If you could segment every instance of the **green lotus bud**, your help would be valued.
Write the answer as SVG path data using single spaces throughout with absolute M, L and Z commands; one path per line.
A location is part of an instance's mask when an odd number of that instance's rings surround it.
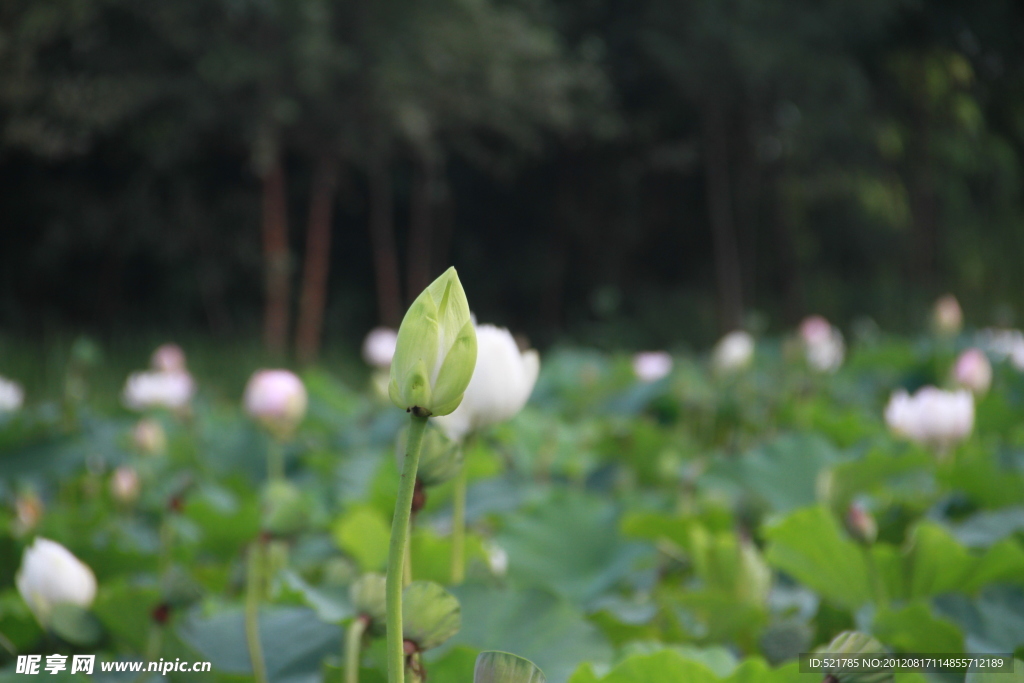
M 876 655 L 887 652 L 885 648 L 878 640 L 867 634 L 855 631 L 845 631 L 837 635 L 827 646 L 816 651 L 823 654 L 843 656 L 872 654 Z M 841 683 L 892 683 L 894 676 L 892 670 L 884 671 L 872 670 L 863 672 L 823 669 L 823 673 Z
M 459 471 L 463 461 L 463 453 L 458 443 L 447 438 L 440 429 L 428 425 L 423 439 L 417 476 L 424 486 L 433 486 L 441 484 L 453 478 Z M 402 464 L 406 450 L 407 436 L 407 430 L 402 430 L 399 435 L 396 445 L 396 459 L 400 469 Z
M 542 671 L 532 662 L 524 658 L 509 653 L 493 651 L 485 651 L 478 655 L 475 666 L 473 683 L 546 683 L 546 678 Z
M 423 291 L 411 305 L 400 326 L 396 349 L 391 366 L 389 395 L 394 404 L 421 417 L 449 415 L 460 403 L 473 373 L 477 354 L 476 335 L 465 293 L 454 268 L 450 268 Z
M 366 573 L 350 585 L 349 596 L 357 615 L 368 617 L 370 621 L 370 631 L 376 635 L 383 634 L 386 623 L 386 577 L 379 573 Z
M 404 589 L 402 605 L 403 636 L 406 641 L 411 641 L 420 652 L 439 646 L 458 632 L 461 626 L 461 608 L 457 599 L 437 583 L 426 581 L 415 581 Z
M 296 486 L 286 481 L 272 481 L 264 488 L 262 503 L 262 525 L 264 530 L 279 536 L 287 536 L 298 532 L 305 528 L 309 520 L 309 508 L 307 502 L 300 489 Z

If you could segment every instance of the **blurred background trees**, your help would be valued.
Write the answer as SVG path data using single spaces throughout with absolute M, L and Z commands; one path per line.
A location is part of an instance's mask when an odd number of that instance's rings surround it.
M 458 267 L 479 315 L 523 330 L 542 343 L 569 336 L 598 346 L 703 343 L 726 328 L 787 325 L 809 311 L 848 321 L 865 314 L 890 327 L 907 327 L 921 302 L 950 289 L 986 319 L 1007 321 L 1024 303 L 1019 261 L 1024 254 L 1024 45 L 1024 9 L 1010 0 L 969 3 L 899 0 L 800 2 L 618 0 L 449 0 L 425 5 L 404 0 L 184 0 L 156 5 L 138 0 L 13 0 L 0 8 L 0 186 L 0 331 L 35 336 L 70 327 L 109 335 L 137 329 L 198 330 L 229 338 L 261 330 L 268 350 L 312 361 L 325 341 L 351 343 L 377 322 L 395 325 L 410 296 L 451 262 Z

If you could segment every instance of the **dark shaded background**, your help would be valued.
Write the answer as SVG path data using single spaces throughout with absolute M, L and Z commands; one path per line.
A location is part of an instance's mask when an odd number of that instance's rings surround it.
M 19 0 L 0 8 L 0 332 L 28 340 L 71 329 L 104 336 L 187 333 L 234 339 L 261 333 L 269 349 L 310 358 L 325 344 L 353 344 L 375 323 L 395 324 L 410 295 L 450 263 L 457 266 L 478 316 L 523 330 L 541 345 L 565 338 L 593 345 L 634 347 L 705 343 L 730 327 L 780 329 L 816 311 L 847 325 L 865 314 L 892 330 L 920 326 L 925 303 L 948 290 L 957 293 L 974 324 L 1011 323 L 1024 302 L 1020 263 L 1024 254 L 1024 8 L 1011 0 L 977 2 L 672 0 L 446 0 L 434 3 L 315 0 Z

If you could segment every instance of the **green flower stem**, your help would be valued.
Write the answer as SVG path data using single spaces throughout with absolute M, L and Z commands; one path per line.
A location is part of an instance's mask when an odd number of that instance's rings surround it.
M 393 683 L 404 683 L 404 667 L 405 657 L 403 645 L 402 598 L 405 557 L 412 503 L 422 443 L 427 421 L 427 417 L 419 417 L 414 413 L 411 418 L 407 446 L 393 520 L 389 550 L 386 585 L 388 682 Z
M 407 533 L 409 540 L 406 544 L 403 562 L 403 587 L 408 587 L 412 581 L 412 544 L 411 540 L 413 521 L 410 517 Z
M 247 576 L 245 610 L 245 629 L 251 664 L 256 683 L 267 683 L 265 664 L 259 630 L 259 606 L 262 589 L 262 543 L 257 540 L 252 543 L 249 548 L 247 562 Z
M 453 497 L 452 538 L 451 569 L 451 584 L 460 585 L 465 577 L 465 517 L 468 480 L 467 464 L 463 462 L 455 479 Z
M 345 683 L 358 683 L 359 679 L 360 665 L 360 655 L 362 643 L 362 638 L 367 626 L 367 620 L 360 616 L 353 620 L 346 633 L 345 640 Z
M 282 481 L 285 477 L 284 450 L 284 445 L 282 441 L 276 438 L 272 438 L 269 445 L 267 453 L 267 472 L 269 481 Z

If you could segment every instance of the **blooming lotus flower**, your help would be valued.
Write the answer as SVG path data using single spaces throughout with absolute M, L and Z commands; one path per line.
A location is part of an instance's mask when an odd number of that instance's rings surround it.
M 137 422 L 132 431 L 132 441 L 134 445 L 140 452 L 151 455 L 161 454 L 166 449 L 166 435 L 160 422 L 151 418 L 142 418 Z
M 386 369 L 390 367 L 397 345 L 398 334 L 395 330 L 385 327 L 377 327 L 370 331 L 365 338 L 362 348 L 362 354 L 364 359 L 370 366 L 381 369 Z
M 737 330 L 726 334 L 715 346 L 712 355 L 712 364 L 716 370 L 727 373 L 744 369 L 750 365 L 754 357 L 755 343 L 753 338 L 747 331 Z
M 984 352 L 976 348 L 970 348 L 963 352 L 958 358 L 953 370 L 954 379 L 957 384 L 972 391 L 976 395 L 984 395 L 989 390 L 992 380 L 992 367 Z
M 960 331 L 963 325 L 963 314 L 959 303 L 955 296 L 950 294 L 941 297 L 935 302 L 933 313 L 933 326 L 938 333 L 944 336 L 954 336 Z
M 469 433 L 510 419 L 520 412 L 527 402 L 536 382 L 539 371 L 539 354 L 534 350 L 520 351 L 514 338 L 507 329 L 484 324 L 476 327 L 477 357 L 473 374 L 460 405 L 449 415 L 437 418 L 435 422 L 451 440 L 460 441 Z
M 60 604 L 70 604 L 85 608 L 90 607 L 96 595 L 97 585 L 95 577 L 91 569 L 60 544 L 38 536 L 30 547 L 25 549 L 20 569 L 16 577 L 17 589 L 37 619 L 44 627 L 48 625 L 53 609 Z
M 167 343 L 158 347 L 154 352 L 151 358 L 151 367 L 158 372 L 166 372 L 170 373 L 186 371 L 186 358 L 184 352 L 181 347 L 176 344 L 171 343 Z
M 799 334 L 805 350 L 805 357 L 809 366 L 820 372 L 833 372 L 841 366 L 845 355 L 845 345 L 842 333 L 821 316 L 814 315 L 804 319 L 799 328 Z
M 195 387 L 191 375 L 184 371 L 165 372 L 161 371 L 134 372 L 128 377 L 123 394 L 123 401 L 129 409 L 140 411 L 156 408 L 163 408 L 179 411 L 187 407 L 194 393 Z
M 135 469 L 129 466 L 122 466 L 115 469 L 111 477 L 110 484 L 111 493 L 116 500 L 122 503 L 127 504 L 134 502 L 139 496 L 141 486 L 139 476 Z
M 441 416 L 451 414 L 461 402 L 475 367 L 477 355 L 477 339 L 465 292 L 454 268 L 450 268 L 420 294 L 410 307 L 402 321 L 390 370 L 389 395 L 395 405 L 420 417 Z
M 246 387 L 244 397 L 245 408 L 249 415 L 261 423 L 272 433 L 280 438 L 288 437 L 303 419 L 307 408 L 308 399 L 306 390 L 301 380 L 292 372 L 285 370 L 260 370 L 253 374 Z
M 0 377 L 0 414 L 7 412 L 16 412 L 22 407 L 24 398 L 24 391 L 19 383 Z
M 666 351 L 647 351 L 637 353 L 633 356 L 632 363 L 633 372 L 640 381 L 647 383 L 656 381 L 666 376 L 671 372 L 673 365 L 673 357 Z
M 973 429 L 974 417 L 974 397 L 968 390 L 946 391 L 927 385 L 912 396 L 902 389 L 893 393 L 885 410 L 885 418 L 888 425 L 895 434 L 912 441 L 944 452 L 967 437 Z

